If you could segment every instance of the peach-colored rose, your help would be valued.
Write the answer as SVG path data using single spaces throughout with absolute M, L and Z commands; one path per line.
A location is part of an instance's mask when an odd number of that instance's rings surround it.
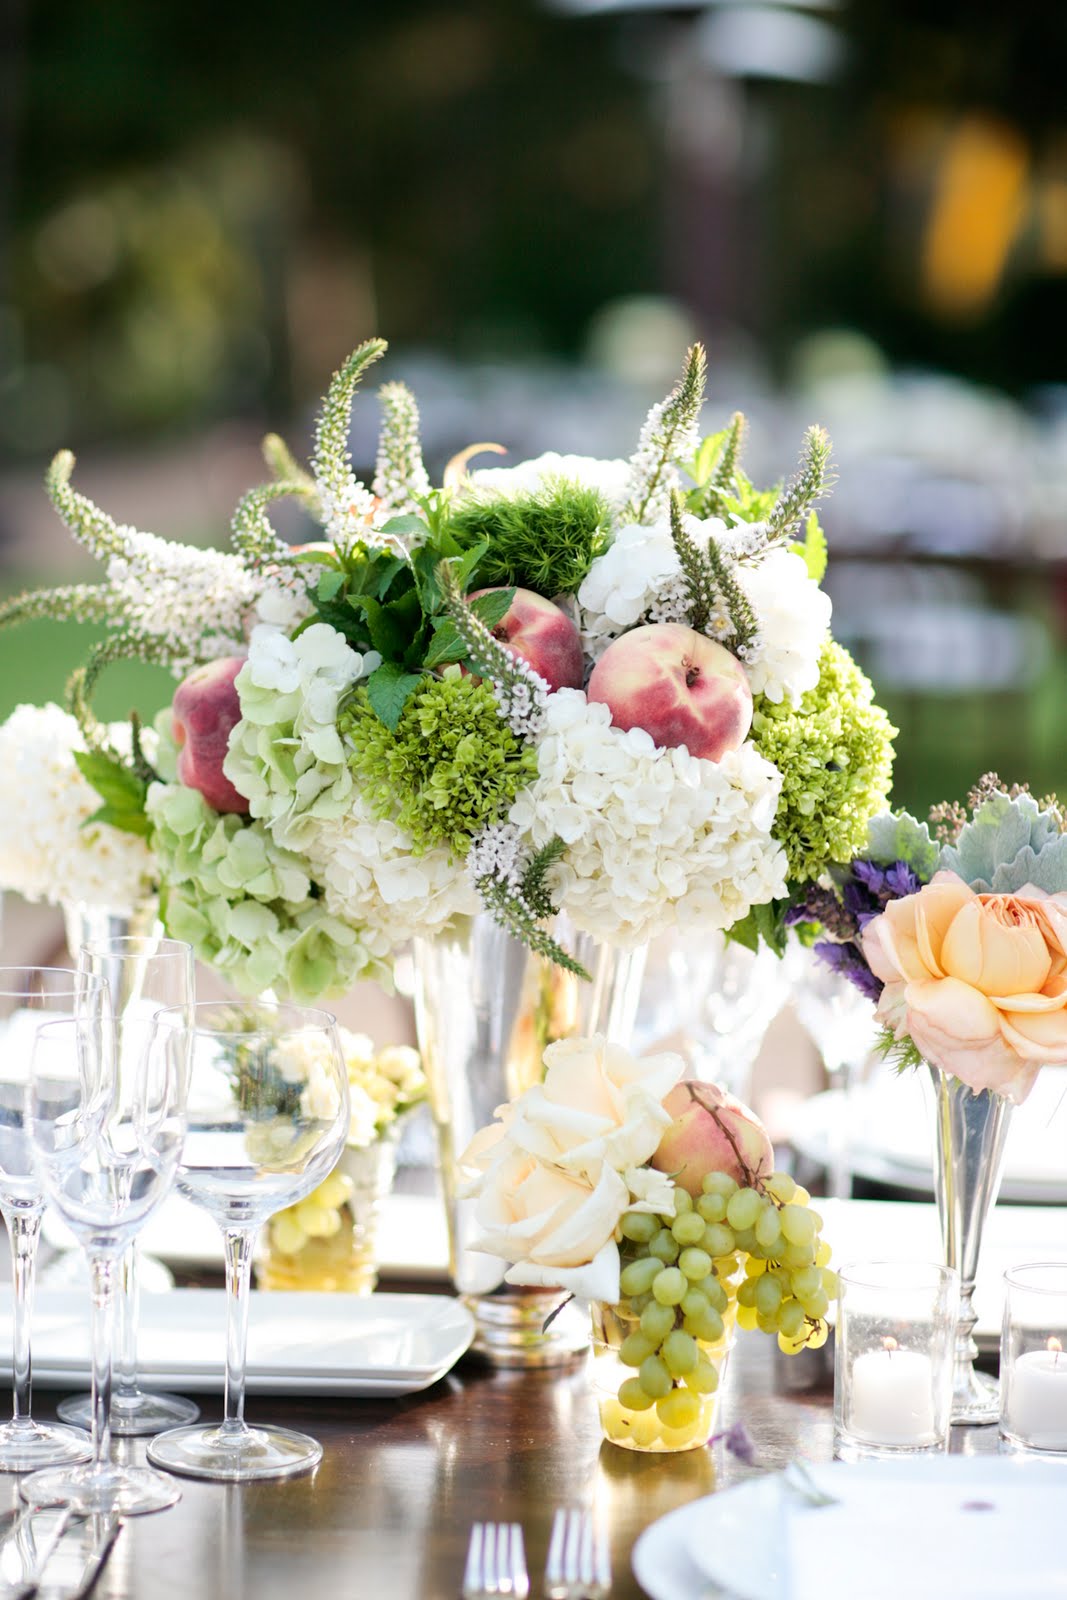
M 978 1090 L 988 1088 L 1019 1104 L 1027 1097 L 1042 1063 L 1067 1063 L 1067 894 L 1050 895 L 1031 885 L 1013 894 L 977 893 L 952 872 L 940 872 L 918 893 L 894 901 L 863 930 L 863 948 L 872 971 L 886 984 L 876 1014 L 901 1038 L 909 1035 L 926 1060 Z

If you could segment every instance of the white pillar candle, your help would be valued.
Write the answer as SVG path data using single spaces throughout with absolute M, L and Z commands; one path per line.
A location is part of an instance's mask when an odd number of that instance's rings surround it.
M 1038 1448 L 1067 1451 L 1067 1357 L 1057 1339 L 1050 1339 L 1049 1348 L 1020 1354 L 1014 1361 L 1008 1381 L 1004 1425 L 1010 1434 Z
M 920 1353 L 896 1348 L 895 1341 L 887 1340 L 883 1349 L 866 1352 L 855 1359 L 851 1374 L 850 1415 L 847 1425 L 851 1434 L 872 1444 L 928 1446 L 937 1442 L 934 1411 L 933 1366 L 929 1357 Z

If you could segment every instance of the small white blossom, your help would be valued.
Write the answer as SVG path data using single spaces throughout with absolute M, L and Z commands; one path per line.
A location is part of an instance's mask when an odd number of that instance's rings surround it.
M 257 599 L 260 585 L 237 556 L 173 542 L 125 526 L 117 530 L 123 542 L 123 552 L 109 558 L 106 576 L 128 626 L 138 632 L 166 641 L 174 672 L 182 673 L 199 660 L 239 653 L 244 649 L 244 617 Z
M 475 837 L 467 858 L 467 870 L 471 881 L 475 886 L 486 877 L 505 885 L 517 895 L 521 888 L 523 862 L 518 829 L 508 823 L 493 823 Z

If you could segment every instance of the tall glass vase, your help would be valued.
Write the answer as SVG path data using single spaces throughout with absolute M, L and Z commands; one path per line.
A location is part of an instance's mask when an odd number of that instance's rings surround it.
M 972 1335 L 977 1318 L 972 1302 L 984 1224 L 1000 1189 L 1006 1138 L 1012 1106 L 1004 1097 L 985 1091 L 975 1093 L 963 1082 L 932 1067 L 936 1101 L 937 1136 L 934 1178 L 946 1264 L 958 1271 L 960 1278 L 960 1312 L 957 1333 L 953 1392 L 952 1423 L 974 1425 L 997 1422 L 1000 1410 L 998 1385 L 973 1369 L 978 1352 Z
M 573 1035 L 601 1032 L 618 1043 L 628 1043 L 636 1014 L 646 950 L 618 952 L 558 927 L 556 931 L 592 975 L 589 983 L 536 956 L 484 914 L 477 914 L 455 936 L 414 942 L 416 1023 L 436 1129 L 449 1232 L 451 1274 L 456 1287 L 477 1318 L 475 1348 L 499 1366 L 545 1366 L 567 1361 L 589 1345 L 588 1317 L 571 1304 L 543 1331 L 546 1320 L 565 1298 L 562 1291 L 513 1287 L 503 1282 L 507 1263 L 469 1248 L 475 1233 L 474 1204 L 459 1197 L 457 1160 L 477 1130 L 492 1121 L 495 1110 L 541 1079 L 543 1050 L 550 1042 Z

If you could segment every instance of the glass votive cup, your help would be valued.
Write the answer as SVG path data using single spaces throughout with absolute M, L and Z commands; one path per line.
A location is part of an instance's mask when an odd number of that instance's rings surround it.
M 840 1270 L 835 1345 L 834 1415 L 835 1454 L 843 1457 L 886 1456 L 945 1451 L 950 1429 L 954 1356 L 959 1298 L 959 1276 L 953 1269 L 933 1263 L 857 1262 Z
M 1000 1354 L 1001 1403 L 1000 1434 L 1014 1445 L 1030 1450 L 1067 1454 L 1067 1262 L 1033 1262 L 1013 1267 L 1005 1273 L 1006 1290 Z

